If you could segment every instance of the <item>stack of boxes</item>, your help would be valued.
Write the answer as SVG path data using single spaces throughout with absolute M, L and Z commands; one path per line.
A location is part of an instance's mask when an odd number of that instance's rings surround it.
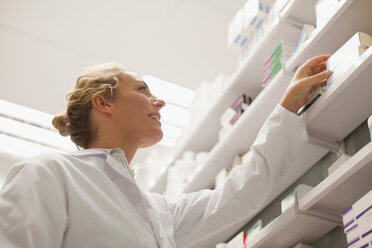
M 263 33 L 263 25 L 266 20 L 269 13 L 271 9 L 275 2 L 275 0 L 248 0 L 245 4 L 243 8 L 238 11 L 231 22 L 228 28 L 228 47 L 232 49 L 240 52 L 243 57 L 249 53 L 250 47 L 251 42 L 254 41 L 253 37 L 258 33 Z
M 348 247 L 352 248 L 357 247 L 359 248 L 372 247 L 372 190 L 369 192 L 356 202 L 342 214 L 344 229 L 348 243 Z
M 272 53 L 265 59 L 264 64 L 264 72 L 262 80 L 262 87 L 266 87 L 271 80 L 284 66 L 286 61 L 289 59 L 292 54 L 295 47 L 295 45 L 287 41 L 281 40 Z
M 248 99 L 244 93 L 237 98 L 236 99 L 232 105 L 223 113 L 220 119 L 220 123 L 222 127 L 222 128 L 219 133 L 219 138 L 221 139 L 231 128 L 234 123 L 238 120 L 241 115 L 247 108 L 251 103 L 252 102 L 252 98 L 248 97 Z

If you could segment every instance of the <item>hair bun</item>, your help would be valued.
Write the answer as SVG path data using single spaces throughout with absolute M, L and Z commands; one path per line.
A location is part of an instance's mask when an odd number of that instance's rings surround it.
M 57 129 L 62 136 L 66 136 L 70 135 L 70 132 L 68 130 L 69 123 L 68 118 L 66 114 L 61 114 L 63 115 L 58 115 L 53 118 L 52 122 L 53 126 Z

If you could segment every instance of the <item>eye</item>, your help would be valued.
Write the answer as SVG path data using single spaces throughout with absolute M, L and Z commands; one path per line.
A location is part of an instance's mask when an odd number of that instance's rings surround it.
M 143 92 L 144 93 L 148 92 L 147 91 L 147 87 L 145 86 L 141 86 L 137 89 Z

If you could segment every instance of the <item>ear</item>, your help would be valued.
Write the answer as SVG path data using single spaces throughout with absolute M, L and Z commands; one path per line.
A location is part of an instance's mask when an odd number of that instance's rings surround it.
M 113 113 L 112 112 L 112 103 L 110 102 L 101 95 L 99 94 L 98 94 L 94 96 L 92 100 L 92 104 L 95 109 L 102 113 L 109 114 Z

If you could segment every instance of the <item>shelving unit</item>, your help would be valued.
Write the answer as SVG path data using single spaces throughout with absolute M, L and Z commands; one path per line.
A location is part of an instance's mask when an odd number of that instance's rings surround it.
M 337 224 L 337 217 L 341 223 L 341 213 L 349 207 L 362 196 L 372 189 L 372 180 L 369 179 L 372 172 L 372 144 L 371 142 L 363 148 L 345 163 L 333 174 L 328 177 L 315 187 L 306 195 L 298 201 L 298 211 L 295 206 L 286 211 L 277 219 L 271 224 L 267 226 L 256 236 L 247 242 L 247 246 L 252 248 L 257 247 L 294 247 L 298 242 L 310 243 L 316 240 L 334 228 Z M 320 213 L 326 216 L 336 216 L 335 221 L 323 219 L 322 217 L 316 217 L 311 214 Z
M 181 192 L 192 192 L 213 186 L 215 177 L 221 169 L 230 165 L 234 156 L 248 151 L 263 123 L 279 101 L 286 89 L 295 70 L 308 59 L 316 55 L 335 52 L 353 35 L 358 31 L 372 34 L 371 18 L 372 0 L 343 0 L 326 23 L 316 28 L 309 39 L 303 43 L 292 57 L 266 88 L 262 89 L 260 82 L 262 75 L 258 72 L 263 71 L 263 61 L 281 39 L 292 35 L 285 32 L 287 25 L 302 23 L 314 24 L 315 20 L 310 10 L 316 1 L 291 0 L 286 6 L 278 19 L 267 31 L 260 44 L 245 60 L 232 77 L 229 83 L 211 104 L 207 112 L 191 129 L 178 146 L 175 155 L 175 159 L 179 158 L 184 151 L 189 150 L 199 151 L 210 150 L 209 159 L 185 186 Z M 304 115 L 310 136 L 323 138 L 321 140 L 311 139 L 278 184 L 273 189 L 264 205 L 249 216 L 242 216 L 242 221 L 228 228 L 222 233 L 209 238 L 204 242 L 213 243 L 224 242 L 240 229 L 330 150 L 335 149 L 336 144 L 341 141 L 353 130 L 372 114 L 372 85 L 370 80 L 372 76 L 372 49 L 370 48 L 322 95 Z M 366 175 L 372 175 L 372 147 L 371 142 L 351 158 L 338 170 L 318 185 L 303 198 L 298 201 L 298 209 L 293 208 L 287 211 L 248 243 L 248 247 L 290 247 L 301 241 L 306 242 L 314 241 L 335 227 L 337 222 L 329 220 L 336 217 L 366 191 L 372 188 L 371 181 Z M 246 110 L 227 135 L 217 142 L 220 116 L 236 97 L 243 92 L 256 98 L 250 107 Z M 328 219 L 314 218 L 313 213 L 323 213 Z M 163 184 L 163 180 L 158 180 L 157 185 Z M 305 1 L 310 6 L 304 6 Z M 162 179 L 167 179 L 163 174 Z

